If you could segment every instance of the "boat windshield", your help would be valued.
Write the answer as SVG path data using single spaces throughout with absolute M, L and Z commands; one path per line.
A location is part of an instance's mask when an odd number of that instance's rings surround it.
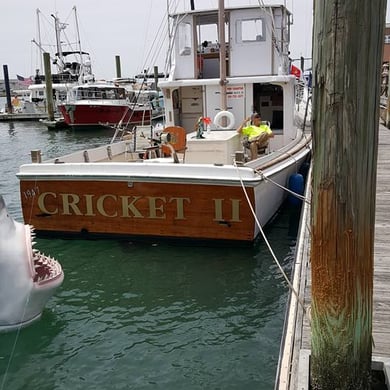
M 74 93 L 74 97 L 78 100 L 103 99 L 114 99 L 116 100 L 121 99 L 125 99 L 126 94 L 125 93 L 125 89 L 123 88 L 112 86 L 104 87 L 90 86 L 88 87 L 83 87 L 75 89 Z

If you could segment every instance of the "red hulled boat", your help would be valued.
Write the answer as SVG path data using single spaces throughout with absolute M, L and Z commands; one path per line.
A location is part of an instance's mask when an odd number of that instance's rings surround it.
M 127 98 L 125 88 L 107 83 L 95 83 L 91 84 L 84 84 L 73 87 L 66 102 L 59 105 L 59 109 L 63 116 L 67 125 L 74 127 L 86 127 L 99 126 L 108 127 L 116 125 L 120 123 L 124 125 L 131 124 L 146 124 L 150 123 L 151 115 L 151 105 L 132 102 Z

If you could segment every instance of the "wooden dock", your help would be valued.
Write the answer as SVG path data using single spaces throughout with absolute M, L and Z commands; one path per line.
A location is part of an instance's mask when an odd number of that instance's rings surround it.
M 0 122 L 24 121 L 38 121 L 41 119 L 46 119 L 48 115 L 46 114 L 48 113 L 10 113 L 12 114 L 4 113 L 0 113 Z
M 305 389 L 303 377 L 308 373 L 303 371 L 303 367 L 308 365 L 311 343 L 310 315 L 311 293 L 310 244 L 310 204 L 306 203 L 302 211 L 301 224 L 297 242 L 295 265 L 292 280 L 295 290 L 299 292 L 300 303 L 295 295 L 291 293 L 281 348 L 275 390 L 301 390 Z M 390 130 L 380 124 L 379 131 L 379 139 L 377 173 L 376 217 L 375 226 L 374 269 L 373 322 L 373 361 L 379 360 L 386 363 L 387 368 L 390 368 L 390 235 Z M 306 191 L 306 197 L 310 197 L 310 187 Z

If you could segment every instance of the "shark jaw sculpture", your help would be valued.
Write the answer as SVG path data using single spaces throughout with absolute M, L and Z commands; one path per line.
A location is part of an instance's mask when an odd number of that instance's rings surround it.
M 40 318 L 46 303 L 63 281 L 64 277 L 61 265 L 54 259 L 46 256 L 33 248 L 35 235 L 32 226 L 23 224 L 16 221 L 8 214 L 3 197 L 0 194 L 0 331 L 9 331 L 26 326 Z

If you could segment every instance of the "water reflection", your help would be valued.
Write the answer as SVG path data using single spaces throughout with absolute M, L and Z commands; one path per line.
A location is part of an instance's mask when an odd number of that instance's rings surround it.
M 8 132 L 10 136 L 11 134 L 11 136 L 15 135 L 15 126 L 14 122 L 8 122 L 8 128 L 9 126 Z

